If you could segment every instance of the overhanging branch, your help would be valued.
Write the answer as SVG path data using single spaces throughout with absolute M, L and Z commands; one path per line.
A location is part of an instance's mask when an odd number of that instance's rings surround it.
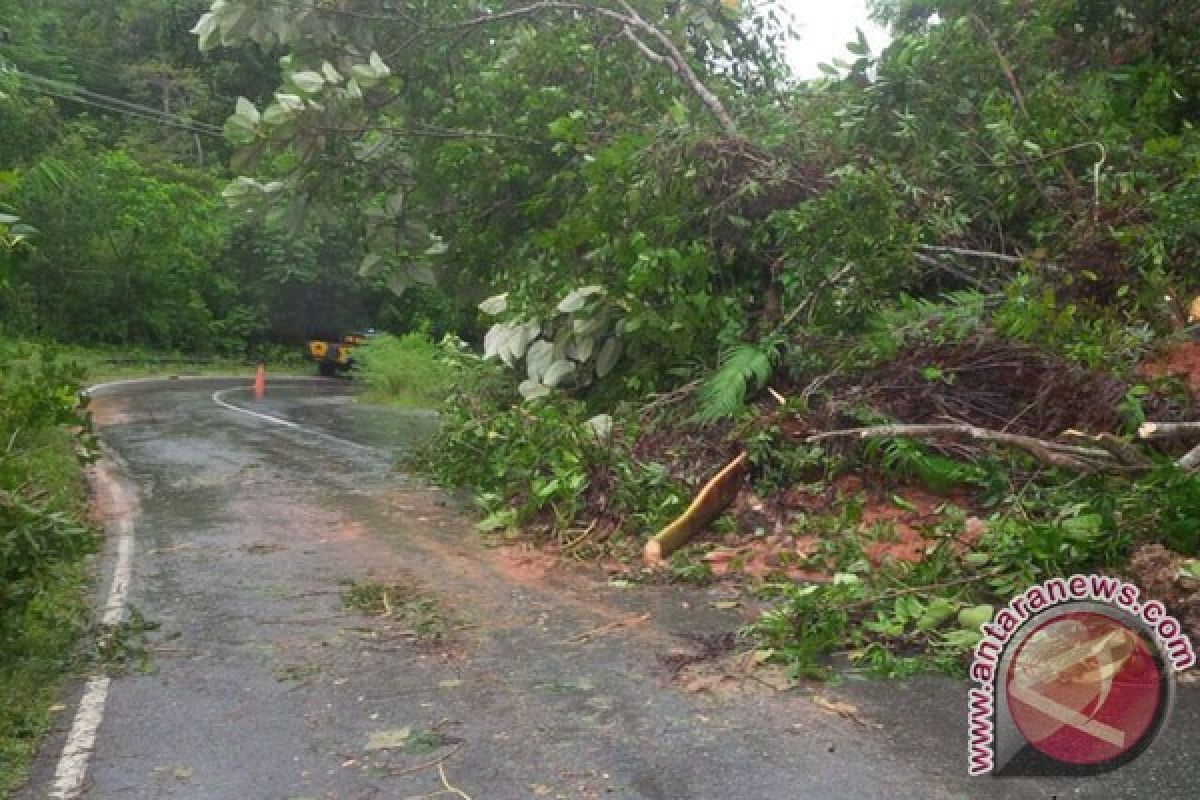
M 716 120 L 726 135 L 732 138 L 739 137 L 739 131 L 732 117 L 718 96 L 707 87 L 691 67 L 681 50 L 663 30 L 646 20 L 624 0 L 619 0 L 623 11 L 564 0 L 540 0 L 521 7 L 479 16 L 462 22 L 441 26 L 439 30 L 458 30 L 538 15 L 547 12 L 567 12 L 606 20 L 617 24 L 623 32 L 627 30 L 632 34 L 640 34 L 656 43 L 662 52 L 656 51 L 638 37 L 632 36 L 642 55 L 652 62 L 667 66 L 679 79 L 703 104 Z

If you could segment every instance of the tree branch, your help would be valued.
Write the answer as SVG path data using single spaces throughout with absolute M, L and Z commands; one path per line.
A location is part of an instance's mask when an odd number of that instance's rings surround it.
M 1024 96 L 1011 64 L 993 35 L 980 16 L 972 13 L 971 18 L 988 42 L 996 56 L 1016 101 L 1017 105 L 1023 116 L 1029 117 Z
M 1200 445 L 1192 450 L 1177 461 L 1176 464 L 1180 469 L 1190 471 L 1200 467 Z
M 1148 421 L 1139 427 L 1137 434 L 1139 439 L 1149 440 L 1193 436 L 1200 436 L 1200 422 L 1180 422 L 1176 423 L 1166 422 L 1152 422 Z
M 698 77 L 679 48 L 666 33 L 643 18 L 624 0 L 619 0 L 624 11 L 563 0 L 539 0 L 528 5 L 504 11 L 481 15 L 466 21 L 440 27 L 441 30 L 460 30 L 520 18 L 534 16 L 547 11 L 568 12 L 604 19 L 645 35 L 658 43 L 663 53 L 653 53 L 662 60 L 651 59 L 646 52 L 649 48 L 638 47 L 640 51 L 653 62 L 666 65 L 705 106 L 716 120 L 726 135 L 732 138 L 739 138 L 739 131 L 732 117 L 722 102 Z
M 622 30 L 622 35 L 634 44 L 647 60 L 657 64 L 667 64 L 667 58 L 661 54 L 655 51 L 638 38 L 627 25 Z
M 928 245 L 917 245 L 917 250 L 933 253 L 945 253 L 963 256 L 982 258 L 1018 264 L 1025 262 L 1022 258 L 999 253 L 953 247 Z
M 1129 468 L 1120 463 L 1110 451 L 1093 447 L 1068 445 L 1027 436 L 986 429 L 967 424 L 896 424 L 825 432 L 807 437 L 806 442 L 812 444 L 840 438 L 860 438 L 903 437 L 916 438 L 936 436 L 953 436 L 1006 445 L 1022 449 L 1048 465 L 1078 470 L 1092 471 L 1101 468 Z M 1200 464 L 1200 452 L 1196 460 Z

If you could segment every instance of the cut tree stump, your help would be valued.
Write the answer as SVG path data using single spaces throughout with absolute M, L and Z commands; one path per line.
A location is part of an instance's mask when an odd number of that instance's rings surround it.
M 710 522 L 722 513 L 734 500 L 738 492 L 741 480 L 746 471 L 747 455 L 744 451 L 726 466 L 701 489 L 687 510 L 648 541 L 644 549 L 644 561 L 647 566 L 657 566 L 670 554 L 686 544 Z

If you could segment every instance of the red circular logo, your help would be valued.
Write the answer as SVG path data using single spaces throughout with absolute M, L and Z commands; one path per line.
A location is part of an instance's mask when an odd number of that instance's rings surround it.
M 1164 672 L 1153 648 L 1140 633 L 1119 620 L 1101 613 L 1082 611 L 1061 615 L 1038 626 L 1024 639 L 1011 660 L 1004 682 L 1011 718 L 1026 740 L 1040 752 L 1061 762 L 1078 765 L 1095 765 L 1117 759 L 1138 747 L 1153 734 L 1164 710 Z

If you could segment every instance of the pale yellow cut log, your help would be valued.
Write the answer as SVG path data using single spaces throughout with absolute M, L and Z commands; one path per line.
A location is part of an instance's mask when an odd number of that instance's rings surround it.
M 644 561 L 649 567 L 661 564 L 662 560 L 687 543 L 710 522 L 718 516 L 732 503 L 738 492 L 741 480 L 746 471 L 747 454 L 743 452 L 725 467 L 701 489 L 687 510 L 648 541 L 644 549 Z

